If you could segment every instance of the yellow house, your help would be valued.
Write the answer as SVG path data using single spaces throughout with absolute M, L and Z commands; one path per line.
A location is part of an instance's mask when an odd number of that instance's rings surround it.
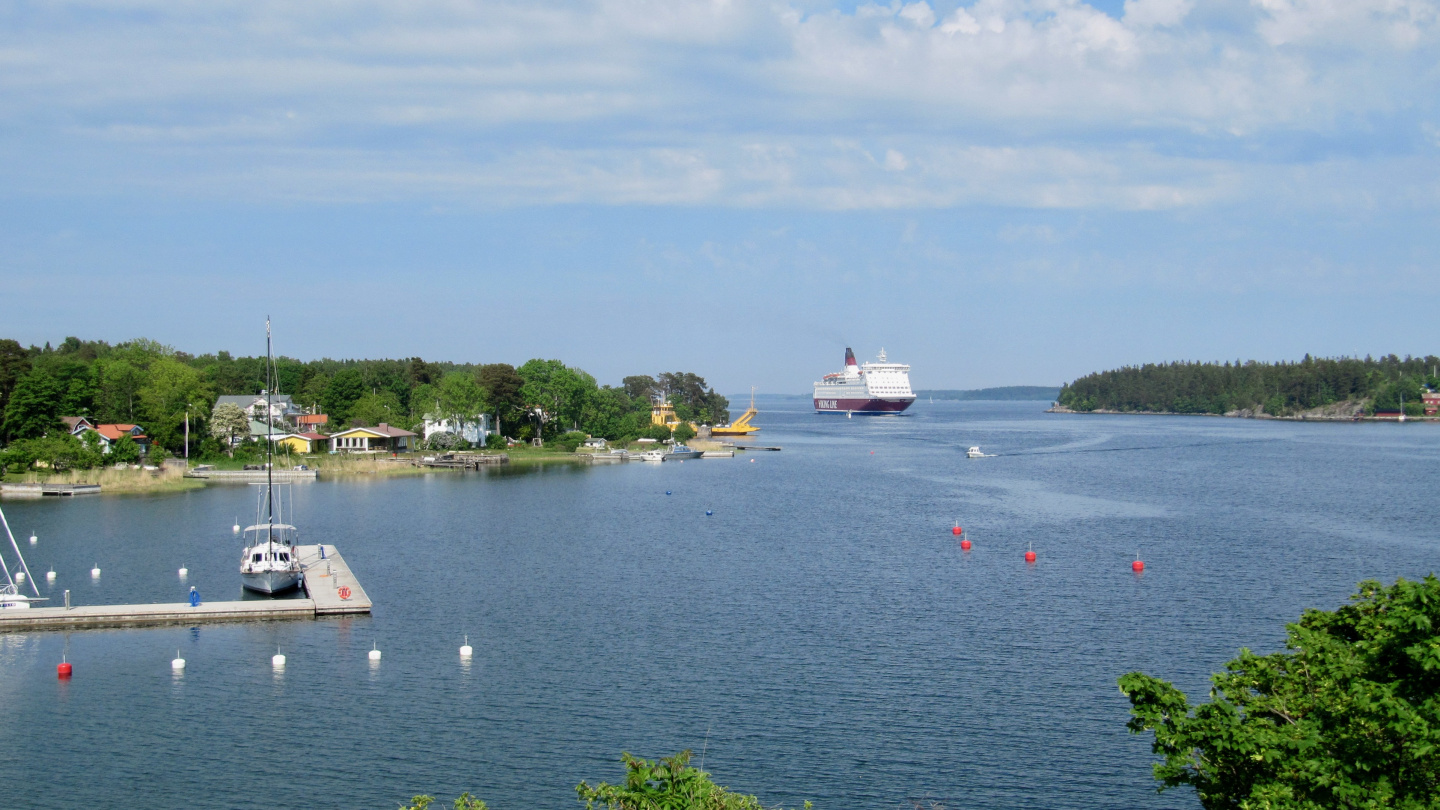
M 276 439 L 275 443 L 278 449 L 284 449 L 297 454 L 306 454 L 322 452 L 327 449 L 329 437 L 318 433 L 303 433 L 289 435 Z

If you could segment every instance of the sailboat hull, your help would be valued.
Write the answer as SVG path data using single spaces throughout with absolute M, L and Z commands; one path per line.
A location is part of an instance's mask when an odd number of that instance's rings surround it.
M 283 593 L 299 586 L 300 582 L 300 574 L 296 572 L 280 571 L 265 572 L 241 573 L 242 584 L 245 589 L 260 593 L 269 594 Z

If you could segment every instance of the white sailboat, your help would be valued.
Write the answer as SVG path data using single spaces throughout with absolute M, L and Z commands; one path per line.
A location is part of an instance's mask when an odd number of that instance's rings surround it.
M 0 610 L 11 609 L 29 609 L 32 601 L 47 601 L 40 596 L 38 589 L 25 561 L 2 510 L 0 510 L 0 522 L 3 526 L 17 559 L 15 574 L 24 574 L 22 581 L 29 582 L 34 596 L 28 596 L 22 593 L 22 586 L 17 583 L 8 564 L 4 561 L 4 555 L 0 553 L 0 571 L 4 572 L 5 584 L 0 585 Z
M 241 560 L 240 569 L 243 588 L 265 594 L 275 594 L 300 586 L 302 573 L 298 557 L 294 550 L 299 532 L 295 527 L 278 520 L 273 482 L 273 421 L 270 409 L 270 392 L 274 391 L 276 378 L 271 341 L 270 323 L 267 317 L 266 415 L 267 432 L 266 453 L 266 482 L 257 502 L 256 522 L 242 531 L 247 543 Z

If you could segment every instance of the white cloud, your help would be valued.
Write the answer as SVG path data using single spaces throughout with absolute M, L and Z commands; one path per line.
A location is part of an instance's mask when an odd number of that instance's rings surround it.
M 26 29 L 0 30 L 0 142 L 12 156 L 0 179 L 14 193 L 67 187 L 167 189 L 167 193 L 472 199 L 491 205 L 573 202 L 800 206 L 821 208 L 942 206 L 981 202 L 1038 207 L 1175 208 L 1278 193 L 1266 183 L 1299 167 L 1360 166 L 1377 159 L 1424 164 L 1414 176 L 1434 175 L 1434 152 L 1412 155 L 1384 132 L 1413 133 L 1437 118 L 1437 38 L 1437 4 L 1426 0 L 1273 0 L 1197 6 L 1190 0 L 1128 0 L 1119 20 L 1077 0 L 979 0 L 939 17 L 929 2 L 865 4 L 851 12 L 756 0 L 596 0 L 580 3 L 372 0 L 364 5 L 160 0 L 35 3 Z M 1306 175 L 1366 187 L 1364 172 L 1324 169 Z

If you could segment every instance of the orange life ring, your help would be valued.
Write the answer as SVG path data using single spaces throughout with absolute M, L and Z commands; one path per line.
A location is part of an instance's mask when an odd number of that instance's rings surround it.
M 341 586 L 338 590 L 338 594 L 342 600 L 348 600 L 351 596 L 351 589 L 347 586 Z

